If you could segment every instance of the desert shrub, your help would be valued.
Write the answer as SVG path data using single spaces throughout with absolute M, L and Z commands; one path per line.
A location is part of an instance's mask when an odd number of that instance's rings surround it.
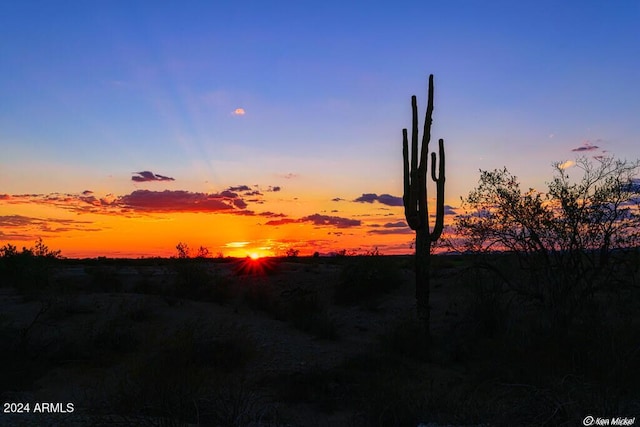
M 400 377 L 396 374 L 391 372 L 378 372 L 368 378 L 361 391 L 361 399 L 357 402 L 357 406 L 362 425 L 373 426 L 408 426 L 419 425 L 421 421 L 433 420 L 435 414 L 430 410 L 428 398 L 431 393 L 417 385 L 413 384 L 404 377 Z
M 386 352 L 368 352 L 351 357 L 335 369 L 340 374 L 335 381 L 342 385 L 337 391 L 344 390 L 343 394 L 337 393 L 341 402 L 356 412 L 352 425 L 363 426 L 414 426 L 424 422 L 430 422 L 462 424 L 477 424 L 483 421 L 481 417 L 483 410 L 482 405 L 475 401 L 474 388 L 457 381 L 445 383 L 435 379 L 428 365 L 417 365 L 406 358 L 399 358 Z
M 288 299 L 284 308 L 284 315 L 288 321 L 296 328 L 300 330 L 311 334 L 321 339 L 334 340 L 338 338 L 338 329 L 334 320 L 330 317 L 326 307 L 322 306 L 318 299 L 318 295 L 314 293 L 306 295 L 297 295 Z
M 223 398 L 224 393 L 212 393 L 209 382 L 219 376 L 225 378 L 229 373 L 242 369 L 255 353 L 255 346 L 252 339 L 244 329 L 235 325 L 220 325 L 212 327 L 198 321 L 184 324 L 173 333 L 161 339 L 153 346 L 153 350 L 137 356 L 126 367 L 126 372 L 119 377 L 119 381 L 109 398 L 112 409 L 127 415 L 141 415 L 161 418 L 168 422 L 193 423 L 204 422 L 203 415 L 210 420 L 220 411 L 211 397 Z
M 203 289 L 202 296 L 201 298 L 205 300 L 215 302 L 220 304 L 224 304 L 234 297 L 235 293 L 234 290 L 233 283 L 230 279 L 214 274 L 212 283 Z
M 510 307 L 511 299 L 505 288 L 503 283 L 494 276 L 481 269 L 471 268 L 466 270 L 463 276 L 470 295 L 463 310 L 465 310 L 462 321 L 467 323 L 473 330 L 473 334 L 479 335 L 485 337 L 493 337 L 506 332 L 512 320 L 510 317 Z
M 153 279 L 154 271 L 148 268 L 140 267 L 140 265 L 137 269 L 138 279 L 133 286 L 132 292 L 136 293 L 145 294 L 152 294 L 160 292 L 159 286 L 154 286 Z
M 85 266 L 85 273 L 91 277 L 92 284 L 100 290 L 104 292 L 113 292 L 113 293 L 122 291 L 123 287 L 122 281 L 118 274 L 117 267 L 104 265 Z
M 95 307 L 87 303 L 82 301 L 78 298 L 73 296 L 66 296 L 61 298 L 55 298 L 51 300 L 51 308 L 47 311 L 46 316 L 47 320 L 60 321 L 68 319 L 77 315 L 89 314 L 95 312 Z
M 107 367 L 116 363 L 125 355 L 132 354 L 139 348 L 141 341 L 137 333 L 125 319 L 116 317 L 100 321 L 95 321 L 84 324 L 80 330 L 73 332 L 69 329 L 50 331 L 41 335 L 37 342 L 33 344 L 34 350 L 51 363 L 55 365 L 64 365 L 70 362 L 81 363 L 96 367 Z
M 520 268 L 517 276 L 489 262 L 484 265 L 494 270 L 512 291 L 543 306 L 555 327 L 566 330 L 582 307 L 600 291 L 617 291 L 632 284 L 637 265 L 629 265 L 624 261 L 640 247 L 640 185 L 637 177 L 640 170 L 640 161 L 629 162 L 605 157 L 594 161 L 584 158 L 569 163 L 582 171 L 578 182 L 571 181 L 568 163 L 555 163 L 555 174 L 546 192 L 530 189 L 523 193 L 517 178 L 506 170 L 482 171 L 479 184 L 463 201 L 464 213 L 456 218 L 457 238 L 465 243 L 463 249 L 477 253 L 489 253 L 493 251 L 507 251 Z
M 189 247 L 186 243 L 180 242 L 176 245 L 176 249 L 177 253 L 176 256 L 178 259 L 187 259 L 191 257 L 191 251 Z
M 312 365 L 299 372 L 283 374 L 272 380 L 272 383 L 276 385 L 276 392 L 279 400 L 286 404 L 309 404 L 326 413 L 332 413 L 340 409 L 344 409 L 349 402 L 351 389 L 351 378 L 339 369 L 327 369 Z
M 198 292 L 202 288 L 207 286 L 211 281 L 210 275 L 205 265 L 201 262 L 188 259 L 179 258 L 173 262 L 172 268 L 176 275 L 175 292 L 177 296 L 181 297 L 192 296 Z
M 0 315 L 0 340 L 3 344 L 3 349 L 0 353 L 0 390 L 29 390 L 37 380 L 49 370 L 51 366 L 47 350 L 51 340 L 43 340 L 41 333 L 42 327 L 46 320 L 47 315 L 52 306 L 51 302 L 41 302 L 38 310 L 24 326 L 19 327 Z
M 28 295 L 39 293 L 47 289 L 52 282 L 50 271 L 60 257 L 60 251 L 51 250 L 43 243 L 42 239 L 38 239 L 33 247 L 29 248 L 24 247 L 19 252 L 14 245 L 8 244 L 0 248 L 0 274 L 4 279 L 4 283 L 15 288 L 19 291 Z
M 125 305 L 121 308 L 122 312 L 122 316 L 128 320 L 135 322 L 142 322 L 147 321 L 152 319 L 156 316 L 156 312 L 147 299 L 143 298 L 139 298 Z
M 278 300 L 276 296 L 276 291 L 273 285 L 269 282 L 257 281 L 247 281 L 244 283 L 238 283 L 241 288 L 243 302 L 252 309 L 258 311 L 266 312 L 276 319 L 283 319 L 283 314 Z
M 393 258 L 383 256 L 375 254 L 347 258 L 341 272 L 339 282 L 334 290 L 334 301 L 339 304 L 343 304 L 347 305 L 361 302 L 367 299 L 376 297 L 389 292 L 399 287 L 402 281 L 399 267 Z
M 87 348 L 92 355 L 106 358 L 112 355 L 119 355 L 132 352 L 136 350 L 140 342 L 140 340 L 131 326 L 124 318 L 114 318 L 92 328 L 88 334 L 86 341 Z
M 422 324 L 412 317 L 400 320 L 390 325 L 384 332 L 379 335 L 378 340 L 380 346 L 383 352 L 393 357 L 400 357 L 413 359 L 419 361 L 428 361 L 430 358 L 431 350 L 423 328 Z
M 172 265 L 172 269 L 176 273 L 175 282 L 173 288 L 173 295 L 180 298 L 210 301 L 223 304 L 233 297 L 233 290 L 231 281 L 222 275 L 211 273 L 208 262 L 196 259 L 175 259 Z
M 285 252 L 285 254 L 286 258 L 293 259 L 297 259 L 299 255 L 300 250 L 293 248 L 288 248 Z
M 109 411 L 116 411 L 120 414 L 130 416 L 142 416 L 159 418 L 167 425 L 175 425 L 175 423 L 195 423 L 197 419 L 196 408 L 193 403 L 202 395 L 204 383 L 203 371 L 201 367 L 189 364 L 188 360 L 177 355 L 157 352 L 148 357 L 140 357 L 127 364 L 126 371 L 120 377 L 114 392 L 109 397 Z
M 251 386 L 245 378 L 238 380 L 226 382 L 195 402 L 197 406 L 199 422 L 203 425 L 208 425 L 238 427 L 253 425 L 275 426 L 284 425 L 275 406 L 267 404 L 262 396 Z
M 10 390 L 17 391 L 29 390 L 39 378 L 45 374 L 49 367 L 46 362 L 38 359 L 38 354 L 31 349 L 30 338 L 24 329 L 17 327 L 4 318 L 0 317 L 0 340 L 3 344 L 3 349 L 0 353 L 0 390 L 6 391 Z

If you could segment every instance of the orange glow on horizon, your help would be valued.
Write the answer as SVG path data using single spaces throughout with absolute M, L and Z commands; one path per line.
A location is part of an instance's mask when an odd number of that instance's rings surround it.
M 268 216 L 221 213 L 168 212 L 154 213 L 124 212 L 88 212 L 78 213 L 55 206 L 31 203 L 14 204 L 0 203 L 0 215 L 10 220 L 10 227 L 3 228 L 4 234 L 0 240 L 0 246 L 11 242 L 19 248 L 32 246 L 38 237 L 50 248 L 62 251 L 62 256 L 70 258 L 88 258 L 101 256 L 117 258 L 165 257 L 175 256 L 177 243 L 185 243 L 193 254 L 201 247 L 206 248 L 211 257 L 258 258 L 285 256 L 288 250 L 295 249 L 301 257 L 310 256 L 317 252 L 324 256 L 345 251 L 352 253 L 363 253 L 377 248 L 381 254 L 406 254 L 414 252 L 411 246 L 414 234 L 400 225 L 405 221 L 401 208 L 380 207 L 376 205 L 344 204 L 339 212 L 316 215 L 339 219 L 334 223 L 324 224 L 313 219 L 299 220 L 306 215 L 290 213 L 285 204 L 275 203 L 270 207 L 272 212 L 288 212 L 286 218 L 292 221 L 278 224 L 268 224 L 277 221 Z M 311 205 L 307 212 L 321 211 L 320 206 Z M 351 221 L 356 218 L 362 222 L 358 226 L 340 220 Z

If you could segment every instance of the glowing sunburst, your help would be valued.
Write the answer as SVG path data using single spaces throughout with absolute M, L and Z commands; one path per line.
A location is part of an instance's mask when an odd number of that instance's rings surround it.
M 251 252 L 243 259 L 238 260 L 236 265 L 235 272 L 240 275 L 263 276 L 270 274 L 275 270 L 276 263 L 272 258 L 266 257 L 257 252 Z

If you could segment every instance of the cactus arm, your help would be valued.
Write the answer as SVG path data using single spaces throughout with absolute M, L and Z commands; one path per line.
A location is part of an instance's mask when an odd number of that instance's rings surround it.
M 411 99 L 412 109 L 412 122 L 411 161 L 411 172 L 417 171 L 418 167 L 418 117 L 417 102 L 417 98 L 414 94 Z
M 436 154 L 431 152 L 431 176 L 433 181 L 436 182 L 436 191 L 437 195 L 436 206 L 436 220 L 433 231 L 430 235 L 431 242 L 434 242 L 439 239 L 443 231 L 444 219 L 444 203 L 445 165 L 445 158 L 444 143 L 443 139 L 439 139 L 438 176 L 436 176 L 435 166 L 436 160 Z
M 416 170 L 410 171 L 408 154 L 408 142 L 407 129 L 403 129 L 403 172 L 404 188 L 403 201 L 406 220 L 411 229 L 416 230 L 419 226 L 417 213 L 415 207 L 415 202 L 414 193 L 417 183 L 414 179 Z
M 425 172 L 426 170 L 426 162 L 428 154 L 428 145 L 430 141 L 431 137 L 431 131 L 433 108 L 433 75 L 429 75 L 428 94 L 428 98 L 427 107 L 425 115 L 424 127 L 423 132 L 421 152 L 421 161 L 424 155 L 425 157 L 424 159 L 425 163 Z M 421 165 L 422 167 L 422 160 Z

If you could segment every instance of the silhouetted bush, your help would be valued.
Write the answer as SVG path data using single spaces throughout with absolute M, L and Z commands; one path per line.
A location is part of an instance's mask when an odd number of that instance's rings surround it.
M 392 324 L 384 331 L 379 336 L 379 343 L 382 351 L 393 357 L 402 357 L 422 361 L 426 361 L 430 360 L 431 350 L 424 331 L 423 325 L 412 317 L 400 320 Z
M 341 370 L 337 369 L 330 370 L 315 366 L 308 366 L 303 371 L 291 373 L 277 377 L 274 381 L 279 399 L 283 402 L 289 404 L 310 404 L 326 413 L 332 413 L 347 406 L 349 402 L 350 380 Z
M 19 252 L 14 245 L 8 244 L 0 248 L 0 277 L 2 277 L 4 283 L 17 289 L 18 291 L 28 295 L 41 292 L 48 288 L 52 281 L 50 270 L 55 264 L 60 257 L 60 251 L 51 250 L 43 243 L 42 239 L 38 239 L 33 247 L 29 248 L 24 247 Z
M 30 390 L 36 381 L 45 374 L 48 368 L 47 362 L 39 359 L 42 355 L 32 351 L 31 342 L 31 338 L 28 330 L 16 326 L 4 319 L 0 317 L 0 342 L 3 343 L 3 348 L 0 352 L 0 390 L 6 391 L 10 390 L 15 391 Z
M 194 423 L 199 419 L 199 406 L 209 412 L 213 409 L 204 404 L 210 394 L 205 387 L 207 380 L 217 376 L 223 376 L 243 368 L 250 359 L 254 357 L 256 350 L 253 340 L 243 328 L 232 325 L 218 325 L 213 327 L 200 322 L 189 322 L 171 334 L 159 340 L 147 354 L 141 354 L 126 366 L 127 373 L 120 377 L 120 382 L 110 397 L 112 408 L 128 415 L 141 415 L 159 417 L 171 422 Z
M 176 274 L 173 286 L 173 295 L 180 298 L 184 298 L 196 300 L 217 302 L 223 304 L 229 300 L 233 295 L 232 283 L 228 278 L 211 271 L 209 262 L 198 259 L 181 259 L 174 259 L 171 267 Z
M 288 258 L 293 259 L 297 259 L 299 255 L 300 250 L 293 248 L 288 248 L 285 253 L 285 256 Z
M 113 293 L 123 291 L 123 284 L 117 270 L 117 266 L 101 265 L 95 265 L 93 266 L 86 266 L 84 270 L 91 278 L 93 285 L 103 292 L 111 292 Z
M 248 381 L 244 379 L 240 381 L 230 381 L 222 385 L 212 392 L 194 402 L 198 409 L 198 421 L 203 425 L 240 427 L 245 426 L 284 426 L 289 424 L 285 423 L 279 413 L 276 405 L 267 404 L 264 399 Z
M 531 189 L 522 192 L 517 178 L 506 169 L 481 172 L 479 184 L 463 201 L 463 213 L 456 217 L 456 232 L 466 251 L 477 253 L 490 253 L 494 251 L 507 251 L 513 265 L 518 265 L 519 269 L 505 268 L 493 263 L 506 257 L 486 257 L 480 265 L 492 271 L 514 293 L 543 307 L 550 322 L 557 328 L 567 330 L 577 315 L 598 293 L 616 291 L 626 288 L 633 284 L 638 265 L 629 264 L 624 260 L 634 256 L 640 244 L 640 213 L 638 209 L 640 198 L 640 161 L 624 161 L 602 156 L 594 160 L 583 157 L 571 163 L 583 172 L 578 182 L 572 182 L 565 163 L 554 163 L 555 174 L 546 192 Z
M 376 297 L 389 292 L 399 287 L 402 282 L 401 272 L 397 264 L 393 258 L 376 255 L 370 255 L 349 257 L 345 262 L 342 269 L 339 281 L 334 290 L 334 301 L 339 304 L 349 305 L 362 302 L 366 299 Z
M 242 294 L 242 299 L 251 309 L 268 313 L 274 318 L 284 320 L 282 314 L 279 301 L 277 299 L 275 290 L 272 284 L 264 282 L 259 282 L 251 281 L 246 283 L 239 283 Z
M 300 330 L 311 334 L 321 339 L 334 340 L 338 338 L 338 329 L 334 321 L 329 315 L 327 309 L 319 302 L 317 294 L 312 294 L 296 296 L 288 300 L 284 309 L 286 318 L 294 327 Z

